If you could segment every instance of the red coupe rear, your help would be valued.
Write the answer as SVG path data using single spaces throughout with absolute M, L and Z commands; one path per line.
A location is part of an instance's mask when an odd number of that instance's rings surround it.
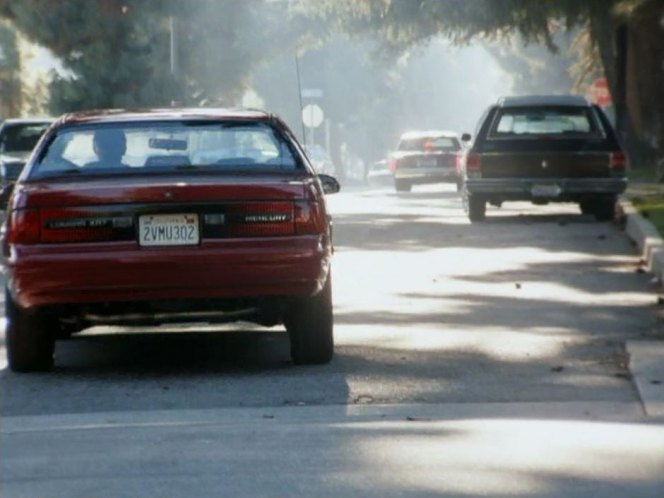
M 324 192 L 338 192 L 339 186 L 333 178 L 315 174 L 292 133 L 278 118 L 261 112 L 206 110 L 86 113 L 62 117 L 51 129 L 28 164 L 9 203 L 3 235 L 4 264 L 7 271 L 6 332 L 9 366 L 16 371 L 44 370 L 52 367 L 55 340 L 97 324 L 149 325 L 173 322 L 224 322 L 242 319 L 266 325 L 285 324 L 290 337 L 292 358 L 295 363 L 326 363 L 333 355 L 333 325 L 330 270 L 332 245 Z

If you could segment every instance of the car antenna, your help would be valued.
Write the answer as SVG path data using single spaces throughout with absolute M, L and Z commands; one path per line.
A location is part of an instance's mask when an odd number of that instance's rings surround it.
M 299 56 L 295 52 L 295 63 L 297 79 L 298 91 L 299 104 L 300 110 L 298 114 L 301 123 L 302 129 L 302 144 L 306 143 L 306 134 L 305 127 L 302 115 L 303 109 L 303 105 L 302 90 L 300 74 L 299 60 Z

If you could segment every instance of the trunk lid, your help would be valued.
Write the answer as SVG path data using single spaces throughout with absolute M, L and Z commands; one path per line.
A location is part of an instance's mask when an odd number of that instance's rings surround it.
M 517 178 L 521 177 L 534 178 L 597 178 L 610 176 L 610 153 L 606 152 L 509 152 L 507 153 L 494 153 L 482 154 L 481 161 L 481 173 L 483 178 Z
M 21 183 L 16 192 L 13 206 L 18 215 L 31 216 L 36 231 L 31 240 L 50 243 L 135 240 L 142 246 L 179 245 L 196 245 L 206 240 L 237 237 L 274 236 L 321 233 L 325 226 L 325 208 L 319 197 L 320 190 L 314 176 L 299 174 L 286 175 L 282 174 L 242 175 L 211 175 L 125 176 L 121 178 L 55 179 Z

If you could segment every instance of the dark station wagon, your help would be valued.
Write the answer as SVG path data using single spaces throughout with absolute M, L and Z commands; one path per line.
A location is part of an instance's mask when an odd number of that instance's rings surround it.
M 475 139 L 462 162 L 464 205 L 471 221 L 482 221 L 485 217 L 487 203 L 499 206 L 505 201 L 530 201 L 535 204 L 545 204 L 551 202 L 578 202 L 582 213 L 594 215 L 600 221 L 613 219 L 617 195 L 625 191 L 627 183 L 626 174 L 627 160 L 611 124 L 601 108 L 588 102 L 585 98 L 573 96 L 530 96 L 504 98 L 487 110 L 479 123 Z M 461 137 L 468 142 L 471 137 L 465 134 Z
M 94 325 L 155 325 L 173 322 L 223 322 L 246 320 L 269 326 L 284 324 L 289 335 L 292 360 L 297 364 L 327 363 L 333 356 L 333 317 L 330 269 L 332 253 L 331 229 L 324 194 L 340 190 L 335 178 L 315 173 L 293 134 L 278 117 L 259 111 L 200 109 L 89 112 L 63 116 L 49 129 L 27 164 L 10 199 L 2 237 L 3 261 L 6 271 L 6 342 L 10 369 L 17 371 L 45 370 L 52 367 L 55 341 Z

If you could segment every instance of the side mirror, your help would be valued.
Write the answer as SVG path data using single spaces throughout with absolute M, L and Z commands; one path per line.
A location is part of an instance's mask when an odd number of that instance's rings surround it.
M 470 134 L 468 133 L 463 133 L 461 137 L 461 140 L 464 142 L 469 142 L 471 139 L 472 138 Z
M 337 179 L 332 176 L 325 174 L 319 174 L 317 175 L 321 183 L 325 194 L 333 194 L 339 192 L 341 187 Z

